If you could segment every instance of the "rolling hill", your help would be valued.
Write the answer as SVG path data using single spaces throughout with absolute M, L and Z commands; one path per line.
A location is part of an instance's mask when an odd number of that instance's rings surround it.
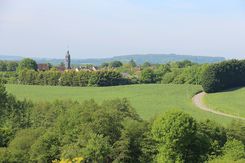
M 8 92 L 13 94 L 19 99 L 29 99 L 36 102 L 43 101 L 53 101 L 57 99 L 62 100 L 75 100 L 81 102 L 85 100 L 93 99 L 98 102 L 118 98 L 127 98 L 142 118 L 149 119 L 157 115 L 169 110 L 174 109 L 179 109 L 184 111 L 195 117 L 196 119 L 201 120 L 211 119 L 216 121 L 224 125 L 229 123 L 233 119 L 206 112 L 199 109 L 193 104 L 191 99 L 193 95 L 201 90 L 201 86 L 197 85 L 187 85 L 165 84 L 144 84 L 142 85 L 114 86 L 115 87 L 72 87 L 50 86 L 42 86 L 20 85 L 6 85 Z

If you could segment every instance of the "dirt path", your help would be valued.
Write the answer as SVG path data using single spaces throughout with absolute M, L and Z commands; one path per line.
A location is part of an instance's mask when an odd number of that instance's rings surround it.
M 237 119 L 244 120 L 245 120 L 245 118 L 244 118 L 237 116 L 229 114 L 224 113 L 222 112 L 216 111 L 207 107 L 203 102 L 203 97 L 207 94 L 204 92 L 202 92 L 196 95 L 192 98 L 193 103 L 199 108 L 205 111 L 206 111 L 216 114 L 223 116 L 224 116 Z

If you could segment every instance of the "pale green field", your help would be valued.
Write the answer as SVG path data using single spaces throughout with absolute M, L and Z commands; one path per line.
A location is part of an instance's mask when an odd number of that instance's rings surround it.
M 237 89 L 229 91 L 217 93 L 208 94 L 204 99 L 204 101 L 208 107 L 223 112 L 231 114 L 238 116 L 245 117 L 245 88 L 239 88 L 241 89 Z
M 189 85 L 177 85 L 171 84 L 167 85 L 161 84 L 149 84 L 145 85 L 131 85 L 127 86 L 105 87 L 71 87 L 49 86 L 39 86 L 17 85 L 6 85 L 8 91 L 16 96 L 20 99 L 30 99 L 34 101 L 52 101 L 58 99 L 70 99 L 75 100 L 81 102 L 85 100 L 92 99 L 98 102 L 102 102 L 104 100 L 119 98 L 126 98 L 130 101 L 131 105 L 135 108 L 139 115 L 146 119 L 153 117 L 168 110 L 175 109 L 179 109 L 184 111 L 190 114 L 199 120 L 212 119 L 223 124 L 226 124 L 231 121 L 231 119 L 220 116 L 200 110 L 194 106 L 191 99 L 193 95 L 197 92 L 201 90 L 201 86 Z

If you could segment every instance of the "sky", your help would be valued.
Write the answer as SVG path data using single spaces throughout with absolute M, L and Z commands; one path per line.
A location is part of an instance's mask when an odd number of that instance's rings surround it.
M 13 55 L 29 57 L 52 58 L 63 58 L 68 48 L 73 58 L 102 58 L 120 55 L 139 54 L 167 54 L 171 53 L 178 54 L 210 56 L 222 56 L 229 59 L 232 58 L 245 59 L 245 0 L 20 0 L 0 0 L 0 55 Z

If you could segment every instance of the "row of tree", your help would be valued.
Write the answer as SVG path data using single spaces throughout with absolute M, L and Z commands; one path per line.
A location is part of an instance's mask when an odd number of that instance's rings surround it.
M 81 103 L 69 101 L 41 102 L 33 104 L 25 101 L 18 101 L 12 96 L 7 94 L 4 87 L 0 85 L 0 94 L 1 98 L 0 105 L 1 109 L 0 120 L 0 162 L 58 162 L 61 160 L 71 160 L 78 159 L 84 162 L 108 162 L 135 163 L 140 162 L 144 163 L 157 162 L 201 162 L 222 160 L 227 162 L 238 161 L 245 161 L 244 142 L 245 144 L 244 123 L 238 122 L 234 122 L 230 127 L 225 128 L 211 121 L 202 122 L 198 122 L 188 114 L 177 110 L 168 112 L 150 121 L 142 120 L 126 99 L 120 99 L 108 101 L 99 104 L 92 100 Z
M 0 72 L 15 71 L 16 71 L 18 66 L 18 62 L 12 61 L 0 61 Z
M 196 65 L 198 64 L 192 65 L 188 65 L 181 67 L 175 67 L 175 65 L 170 64 L 166 64 L 164 65 L 158 65 L 157 67 L 153 68 L 151 67 L 145 68 L 141 71 L 140 80 L 141 83 L 160 83 L 167 84 L 171 83 L 176 84 L 197 84 L 195 85 L 201 84 L 201 78 L 205 70 L 208 66 L 207 64 L 201 65 Z
M 54 70 L 48 71 L 41 71 L 27 70 L 27 69 L 20 72 L 19 73 L 18 78 L 18 82 L 21 84 L 36 85 L 50 85 L 54 86 L 58 85 L 65 86 L 109 86 L 120 85 L 129 84 L 129 82 L 127 79 L 123 78 L 121 74 L 117 72 L 112 70 L 100 71 L 82 71 L 78 72 L 74 71 L 69 71 L 62 73 L 58 71 Z
M 165 64 L 151 64 L 147 62 L 142 65 L 137 67 L 137 64 L 132 60 L 127 63 L 123 63 L 119 61 L 113 61 L 109 63 L 105 63 L 100 66 L 99 74 L 94 73 L 82 72 L 78 73 L 72 72 L 63 74 L 57 71 L 37 72 L 37 64 L 33 59 L 26 58 L 21 61 L 15 69 L 16 75 L 11 72 L 0 72 L 0 76 L 4 79 L 9 83 L 31 84 L 50 85 L 80 86 L 98 86 L 117 85 L 133 83 L 133 84 L 148 83 L 162 83 L 166 84 L 170 83 L 179 84 L 201 84 L 201 77 L 205 68 L 209 65 L 200 65 L 187 61 L 174 62 Z M 110 83 L 103 82 L 101 85 L 97 78 L 100 78 L 101 74 L 105 74 L 105 71 L 108 71 L 105 76 L 116 75 L 120 78 L 119 73 L 124 74 L 124 78 L 114 82 Z M 118 72 L 117 74 L 112 72 L 112 70 Z M 2 62 L 6 64 L 9 62 Z
M 28 84 L 49 85 L 76 86 L 109 86 L 127 84 L 154 83 L 162 83 L 167 84 L 171 83 L 178 84 L 202 84 L 204 91 L 208 92 L 208 93 L 220 91 L 231 88 L 243 86 L 245 85 L 245 60 L 232 60 L 214 64 L 211 65 L 207 64 L 200 65 L 187 61 L 174 62 L 165 64 L 157 64 L 153 65 L 147 62 L 140 67 L 136 68 L 137 64 L 132 60 L 127 64 L 124 64 L 119 61 L 115 61 L 108 63 L 101 64 L 101 70 L 94 72 L 88 72 L 84 71 L 78 72 L 73 71 L 62 73 L 54 70 L 43 72 L 37 72 L 37 64 L 34 60 L 26 58 L 19 63 L 15 62 L 0 62 L 0 71 L 16 71 L 14 72 L 0 72 L 0 77 L 10 83 Z M 123 78 L 121 74 L 125 75 Z
M 128 75 L 123 77 L 121 74 L 126 74 L 117 69 L 100 70 L 97 72 L 80 71 L 80 72 L 71 71 L 62 73 L 52 68 L 50 71 L 38 71 L 25 69 L 17 72 L 0 72 L 0 77 L 6 80 L 7 83 L 14 84 L 20 84 L 53 85 L 76 86 L 99 86 L 120 85 L 125 84 L 156 83 L 160 83 L 167 84 L 171 83 L 178 84 L 201 84 L 201 78 L 205 69 L 209 66 L 207 65 L 196 65 L 180 68 L 175 68 L 168 64 L 164 65 L 159 65 L 155 67 L 146 67 L 142 69 L 138 75 L 134 73 L 128 73 Z M 103 83 L 98 80 L 109 80 L 111 75 L 115 77 L 112 78 L 117 78 L 118 80 L 109 81 L 107 82 L 103 81 Z
M 223 90 L 238 87 L 245 86 L 245 60 L 229 60 L 231 61 L 226 61 L 219 63 L 214 64 L 209 66 L 204 73 L 202 79 L 202 84 L 204 91 L 209 93 L 223 91 Z

